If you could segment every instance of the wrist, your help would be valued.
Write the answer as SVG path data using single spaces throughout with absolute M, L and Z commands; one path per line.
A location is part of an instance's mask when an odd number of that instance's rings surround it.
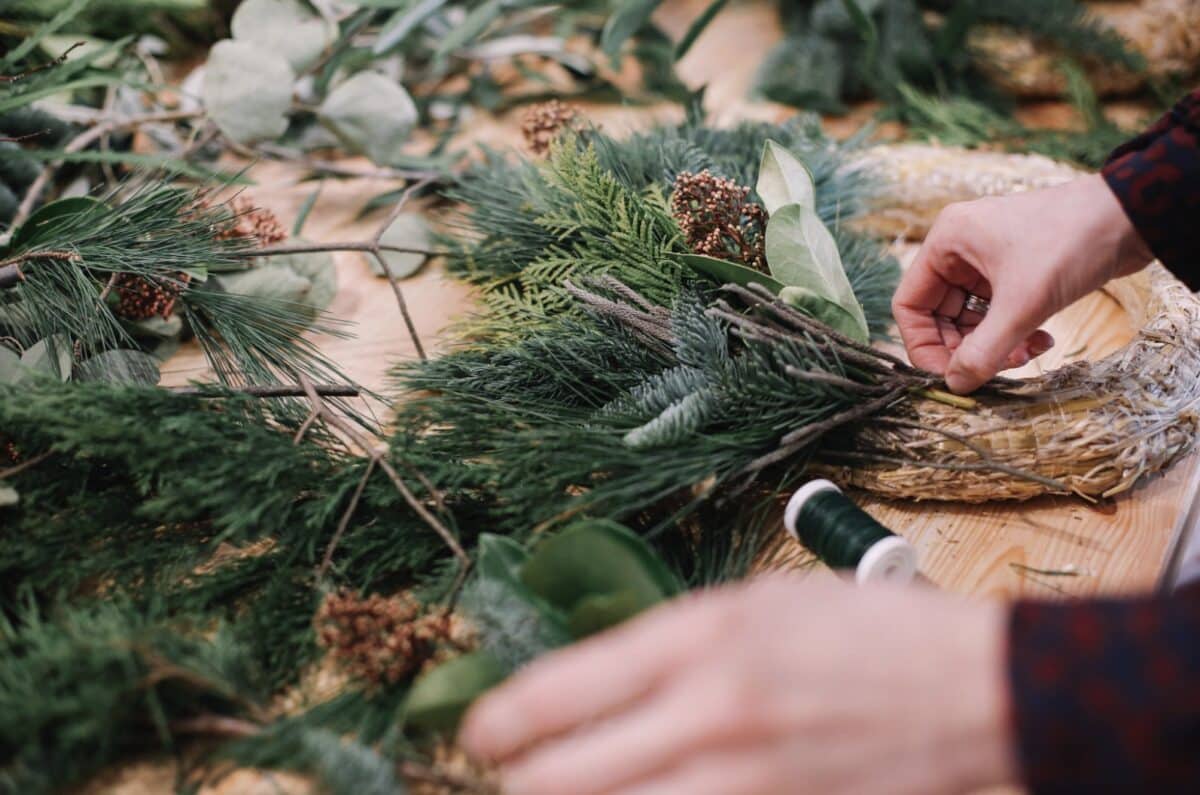
M 1087 204 L 1093 216 L 1093 230 L 1113 254 L 1109 267 L 1108 279 L 1130 275 L 1142 269 L 1154 259 L 1154 255 L 1134 225 L 1121 202 L 1102 175 L 1096 174 L 1081 178 L 1093 200 Z
M 952 766 L 950 773 L 960 792 L 1016 783 L 1018 767 L 1012 727 L 1007 667 L 1007 608 L 999 603 L 971 605 L 969 621 L 962 622 L 959 638 L 959 661 L 954 665 L 957 684 L 949 681 L 946 686 L 955 693 L 955 731 L 948 744 L 947 758 Z

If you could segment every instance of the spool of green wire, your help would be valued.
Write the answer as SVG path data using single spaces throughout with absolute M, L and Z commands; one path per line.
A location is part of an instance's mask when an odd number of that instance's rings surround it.
M 854 570 L 857 583 L 883 581 L 902 583 L 910 582 L 916 574 L 916 550 L 904 539 L 883 526 L 848 498 L 831 481 L 820 479 L 808 482 L 794 493 L 785 510 L 784 518 L 786 530 L 832 569 Z

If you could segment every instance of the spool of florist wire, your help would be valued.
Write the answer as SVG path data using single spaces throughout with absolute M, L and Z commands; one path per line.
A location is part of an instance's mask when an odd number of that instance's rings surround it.
M 846 497 L 834 483 L 819 478 L 805 484 L 793 494 L 785 509 L 784 522 L 789 533 L 833 569 L 854 570 L 856 583 L 879 582 L 909 583 L 916 574 L 916 551 L 908 542 L 882 525 Z

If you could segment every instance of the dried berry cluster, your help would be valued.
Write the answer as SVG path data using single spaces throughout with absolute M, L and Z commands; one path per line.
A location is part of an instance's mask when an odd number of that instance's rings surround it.
M 407 594 L 387 597 L 378 594 L 362 597 L 353 592 L 343 590 L 327 596 L 314 617 L 314 626 L 319 643 L 326 648 L 350 675 L 374 686 L 395 683 L 416 672 L 428 661 L 435 658 L 444 647 L 458 647 L 455 617 L 444 613 L 423 613 L 421 605 Z
M 233 198 L 223 210 L 228 212 L 228 220 L 216 226 L 213 231 L 214 240 L 225 240 L 239 238 L 253 240 L 260 248 L 272 245 L 286 239 L 288 233 L 272 211 L 255 206 L 249 199 L 239 196 Z M 216 203 L 205 197 L 196 203 L 195 209 L 199 211 L 210 210 Z
M 577 129 L 578 115 L 578 110 L 555 99 L 532 106 L 528 111 L 523 120 L 521 129 L 528 148 L 533 154 L 540 156 L 547 154 L 553 141 L 566 129 Z
M 675 180 L 670 208 L 693 252 L 711 257 L 736 262 L 766 272 L 765 243 L 766 212 L 760 204 L 747 201 L 750 190 L 728 179 L 715 176 L 707 169 L 697 174 L 682 171 Z
M 145 320 L 156 316 L 164 318 L 169 317 L 175 307 L 179 295 L 190 280 L 190 275 L 182 273 L 177 274 L 178 282 L 161 282 L 136 275 L 123 273 L 116 276 L 113 285 L 113 291 L 117 298 L 117 305 L 114 311 L 118 316 L 131 320 Z
M 0 434 L 0 467 L 13 465 L 19 463 L 20 459 L 18 449 L 13 441 Z

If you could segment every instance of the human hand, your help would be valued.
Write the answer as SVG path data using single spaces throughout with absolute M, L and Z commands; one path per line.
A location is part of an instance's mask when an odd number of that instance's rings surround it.
M 948 205 L 938 216 L 917 256 L 904 275 L 893 300 L 893 313 L 913 365 L 945 376 L 948 387 L 959 394 L 974 391 L 1003 368 L 1022 366 L 1054 345 L 1050 335 L 1037 327 L 1053 314 L 1113 278 L 1135 272 L 1150 262 L 1153 257 L 1101 176 L 1093 174 L 1053 188 Z M 986 316 L 962 308 L 968 292 L 991 301 Z
M 1000 605 L 964 603 L 931 591 L 875 586 L 859 588 L 780 577 L 679 599 L 611 631 L 537 661 L 481 700 L 467 715 L 459 740 L 471 754 L 500 763 L 505 794 L 516 795 L 787 795 L 791 793 L 950 793 L 1009 782 L 1013 779 L 1004 666 L 1004 611 Z

